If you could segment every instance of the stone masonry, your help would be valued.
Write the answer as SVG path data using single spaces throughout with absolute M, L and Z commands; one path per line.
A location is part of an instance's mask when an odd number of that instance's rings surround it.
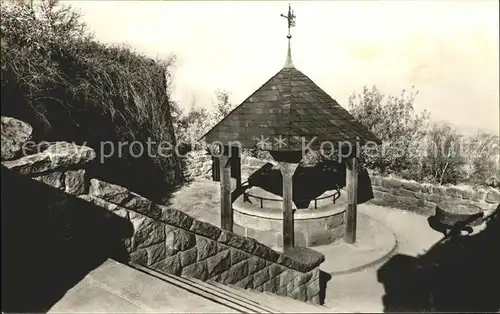
M 2 129 L 2 143 L 12 143 L 11 147 L 2 152 L 2 165 L 9 169 L 20 173 L 108 210 L 117 216 L 127 219 L 134 228 L 133 236 L 122 240 L 129 253 L 130 262 L 139 264 L 161 272 L 205 280 L 211 279 L 224 284 L 234 284 L 238 286 L 263 292 L 269 292 L 307 302 L 319 303 L 319 266 L 324 260 L 324 255 L 306 248 L 296 247 L 283 253 L 279 253 L 253 239 L 224 231 L 213 225 L 195 219 L 180 211 L 157 204 L 123 187 L 88 177 L 85 166 L 96 158 L 95 152 L 91 148 L 64 142 L 53 143 L 36 152 L 19 156 L 20 147 L 29 139 L 31 129 L 21 122 L 9 121 L 10 125 L 22 126 L 23 135 L 13 139 L 9 132 L 10 139 L 5 138 Z
M 476 207 L 482 210 L 490 210 L 496 207 L 500 202 L 500 190 L 492 188 L 475 188 L 468 186 L 457 187 L 452 185 L 448 186 L 435 185 L 406 180 L 390 177 L 386 177 L 370 175 L 374 197 L 370 202 L 380 205 L 389 206 L 408 210 L 427 215 L 433 215 L 436 207 L 441 201 L 454 202 L 461 205 Z M 188 164 L 187 171 L 191 178 L 198 177 L 210 177 L 211 159 L 204 151 L 194 151 L 187 154 Z M 243 176 L 247 177 L 268 162 L 256 158 L 243 155 L 241 163 Z
M 425 214 L 433 214 L 436 207 L 440 202 L 444 201 L 451 202 L 484 210 L 490 210 L 498 206 L 500 202 L 500 191 L 494 188 L 482 189 L 475 189 L 471 187 L 443 186 L 440 185 L 424 184 L 413 181 L 406 180 L 389 177 L 371 176 L 374 199 L 371 201 L 376 204 L 401 208 Z

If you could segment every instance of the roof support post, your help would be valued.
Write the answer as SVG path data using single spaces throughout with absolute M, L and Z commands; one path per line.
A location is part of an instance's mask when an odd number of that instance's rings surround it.
M 239 147 L 230 147 L 231 151 L 230 159 L 231 165 L 231 177 L 235 179 L 236 181 L 236 189 L 240 188 L 242 184 L 241 175 L 241 152 Z
M 294 247 L 294 212 L 292 204 L 293 198 L 293 175 L 298 165 L 297 163 L 278 162 L 279 168 L 282 174 L 283 186 L 283 220 L 282 224 L 283 228 L 282 230 L 283 234 L 283 250 Z
M 358 172 L 358 161 L 355 156 L 346 160 L 346 189 L 348 202 L 345 214 L 345 235 L 344 239 L 346 243 L 352 244 L 356 242 L 357 206 Z
M 231 195 L 231 169 L 230 158 L 226 152 L 219 157 L 220 173 L 220 189 L 221 211 L 220 213 L 221 217 L 221 229 L 231 232 L 233 231 L 233 217 Z

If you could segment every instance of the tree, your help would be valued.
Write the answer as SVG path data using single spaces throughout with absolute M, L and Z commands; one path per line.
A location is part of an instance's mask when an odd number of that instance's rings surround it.
M 212 103 L 209 109 L 197 105 L 196 100 L 193 100 L 189 108 L 186 112 L 182 112 L 179 107 L 176 111 L 180 113 L 180 116 L 177 121 L 177 126 L 176 135 L 179 142 L 190 147 L 188 149 L 197 149 L 202 147 L 203 143 L 198 142 L 200 138 L 226 116 L 227 116 L 234 107 L 230 100 L 230 93 L 224 90 L 217 90 L 215 93 L 215 97 L 216 101 Z
M 381 173 L 395 173 L 409 179 L 419 179 L 419 151 L 418 147 L 425 135 L 426 126 L 430 117 L 426 111 L 419 114 L 415 113 L 413 105 L 417 92 L 413 87 L 410 92 L 403 90 L 399 97 L 391 96 L 387 97 L 374 86 L 370 89 L 365 86 L 360 94 L 351 94 L 348 101 L 350 113 L 361 123 L 377 136 L 384 143 L 380 146 L 367 148 L 362 150 L 361 161 L 363 166 Z

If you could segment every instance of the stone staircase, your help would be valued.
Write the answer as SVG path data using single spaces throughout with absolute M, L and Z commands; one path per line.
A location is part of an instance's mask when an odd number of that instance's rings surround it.
M 108 260 L 92 271 L 68 292 L 50 309 L 49 313 L 74 312 L 101 313 L 139 312 L 144 313 L 276 313 L 333 313 L 336 311 L 323 306 L 298 301 L 290 298 L 267 293 L 263 293 L 234 286 L 227 286 L 214 281 L 205 282 L 192 278 L 160 273 L 139 265 L 127 265 L 112 260 Z

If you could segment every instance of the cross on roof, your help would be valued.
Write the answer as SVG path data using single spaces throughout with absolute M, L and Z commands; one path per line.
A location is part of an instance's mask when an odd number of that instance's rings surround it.
M 287 38 L 289 39 L 292 37 L 290 32 L 290 28 L 295 26 L 295 17 L 294 13 L 291 8 L 291 4 L 289 4 L 289 8 L 288 13 L 287 15 L 281 14 L 281 16 L 287 19 L 288 23 L 288 33 Z

